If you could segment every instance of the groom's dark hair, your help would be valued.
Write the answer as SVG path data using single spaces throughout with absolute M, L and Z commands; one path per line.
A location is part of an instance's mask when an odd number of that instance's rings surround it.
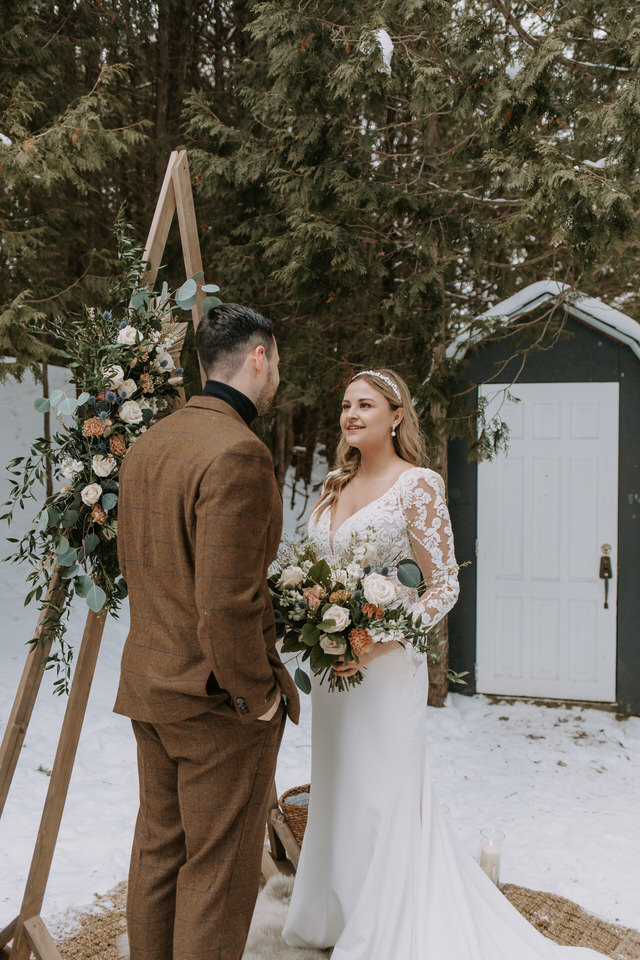
M 219 375 L 232 376 L 241 365 L 248 351 L 259 345 L 264 345 L 266 355 L 270 357 L 274 344 L 274 338 L 272 321 L 249 307 L 231 303 L 213 306 L 202 319 L 196 331 L 196 346 L 202 367 L 208 376 L 212 370 Z

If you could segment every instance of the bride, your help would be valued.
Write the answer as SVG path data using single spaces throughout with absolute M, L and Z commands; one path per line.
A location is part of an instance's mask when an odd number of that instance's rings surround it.
M 583 960 L 602 956 L 588 949 L 558 946 L 529 925 L 461 846 L 445 822 L 431 787 L 425 736 L 428 675 L 426 658 L 409 645 L 380 641 L 355 664 L 335 663 L 334 672 L 346 678 L 364 667 L 365 682 L 340 694 L 314 679 L 312 689 L 312 755 L 309 817 L 283 939 L 291 946 L 333 948 L 332 960 Z M 394 371 L 363 371 L 354 377 L 344 393 L 336 469 L 329 474 L 309 523 L 309 534 L 320 555 L 337 565 L 348 556 L 353 534 L 375 531 L 375 540 L 368 550 L 373 567 L 391 557 L 415 555 L 429 587 L 412 605 L 432 627 L 452 608 L 459 594 L 452 533 L 441 476 L 424 466 L 420 431 L 407 386 Z

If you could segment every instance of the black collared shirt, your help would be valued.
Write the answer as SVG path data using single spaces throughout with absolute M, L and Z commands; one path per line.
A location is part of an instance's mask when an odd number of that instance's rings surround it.
M 207 380 L 203 390 L 202 395 L 218 398 L 229 404 L 243 419 L 249 427 L 256 417 L 258 412 L 254 403 L 244 394 L 229 384 L 215 380 Z

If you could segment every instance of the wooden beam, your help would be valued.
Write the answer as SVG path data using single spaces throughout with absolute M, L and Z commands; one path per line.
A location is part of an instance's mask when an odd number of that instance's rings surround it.
M 261 875 L 265 883 L 273 876 L 279 874 L 283 874 L 289 876 L 295 876 L 295 871 L 290 861 L 286 859 L 281 861 L 275 861 L 266 845 L 263 849 L 262 860 Z
M 60 604 L 67 586 L 61 585 L 60 568 L 56 566 L 52 574 L 43 607 L 40 613 L 34 636 L 40 642 L 29 650 L 18 689 L 0 748 L 0 816 L 3 810 L 19 757 L 43 676 L 42 661 L 49 655 L 53 638 L 51 631 L 43 633 L 46 619 L 56 614 L 52 607 Z
M 286 861 L 286 851 L 276 831 L 272 822 L 272 813 L 279 810 L 279 805 L 275 781 L 273 780 L 271 786 L 269 796 L 269 802 L 267 814 L 267 830 L 271 854 L 272 858 L 277 861 Z
M 186 151 L 181 151 L 172 169 L 172 176 L 177 214 L 186 276 L 191 277 L 203 271 L 202 260 L 191 181 Z M 204 294 L 202 290 L 203 278 L 197 280 L 197 298 L 196 303 L 192 309 L 192 319 L 194 331 L 197 330 L 201 317 Z M 204 386 L 207 378 L 202 366 L 200 366 L 201 381 Z
M 11 941 L 15 933 L 19 919 L 19 917 L 17 917 L 0 932 L 0 948 L 4 946 Z
M 177 151 L 173 151 L 170 157 L 154 214 L 143 256 L 143 260 L 148 265 L 142 278 L 143 284 L 154 284 L 161 262 L 176 207 L 176 203 L 172 175 L 174 167 L 180 155 Z
M 44 807 L 20 913 L 21 918 L 33 918 L 39 916 L 43 901 L 76 754 L 77 748 L 105 623 L 105 619 L 90 611 L 86 623 L 75 670 Z M 11 953 L 11 960 L 29 960 L 29 946 L 23 920 L 18 922 Z
M 284 816 L 280 810 L 276 810 L 271 813 L 270 819 L 273 826 L 285 849 L 289 859 L 296 870 L 298 866 L 300 854 L 300 847 Z
M 29 919 L 24 922 L 25 933 L 31 947 L 38 960 L 63 960 L 49 932 L 40 917 L 36 916 Z

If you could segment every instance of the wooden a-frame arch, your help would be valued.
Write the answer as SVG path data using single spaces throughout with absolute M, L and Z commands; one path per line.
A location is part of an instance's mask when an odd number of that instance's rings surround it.
M 76 665 L 20 912 L 0 933 L 0 954 L 15 960 L 27 960 L 31 951 L 41 960 L 61 960 L 60 955 L 40 915 L 50 871 L 105 623 L 105 618 L 90 611 L 87 617 Z M 154 284 L 174 216 L 177 211 L 184 264 L 187 278 L 202 272 L 202 261 L 186 151 L 174 151 L 170 157 L 143 256 L 146 266 L 143 283 Z M 0 749 L 0 816 L 3 810 L 38 693 L 42 676 L 42 658 L 48 656 L 53 642 L 46 629 L 46 619 L 54 615 L 66 588 L 56 567 L 51 576 L 47 593 L 34 636 L 41 641 L 28 655 Z M 197 302 L 192 310 L 194 329 L 198 324 L 203 295 L 201 278 L 198 282 Z M 11 941 L 10 953 L 2 949 Z

